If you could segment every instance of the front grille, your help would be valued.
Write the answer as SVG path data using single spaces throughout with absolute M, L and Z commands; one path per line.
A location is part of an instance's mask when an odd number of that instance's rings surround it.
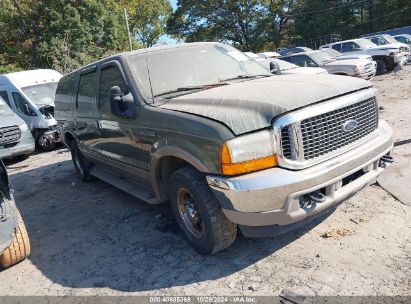
M 373 63 L 367 63 L 369 64 L 365 65 L 365 72 L 369 72 L 373 70 Z
M 8 127 L 0 128 L 0 145 L 2 145 L 11 144 L 16 142 L 19 141 L 21 134 L 20 128 L 17 126 L 10 126 L 12 127 Z
M 375 98 L 371 98 L 330 112 L 302 120 L 299 124 L 301 132 L 301 151 L 302 159 L 307 160 L 312 160 L 344 147 L 364 137 L 378 128 L 378 106 Z M 293 137 L 290 126 L 282 127 L 281 134 L 281 142 L 283 157 L 292 160 L 297 160 L 293 152 Z M 344 124 L 354 119 L 357 124 L 356 128 L 350 131 L 344 129 Z

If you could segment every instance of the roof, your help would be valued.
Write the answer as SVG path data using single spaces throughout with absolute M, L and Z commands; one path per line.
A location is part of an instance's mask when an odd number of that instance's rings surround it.
M 187 43 L 177 44 L 165 45 L 147 48 L 140 49 L 131 51 L 118 53 L 101 59 L 93 62 L 82 67 L 68 74 L 74 73 L 85 68 L 93 66 L 100 63 L 104 61 L 105 62 L 109 60 L 114 60 L 120 58 L 127 58 L 139 54 L 146 54 L 158 51 L 180 48 L 184 48 L 205 45 L 221 45 L 224 43 L 216 42 L 196 42 L 192 43 Z
M 58 82 L 62 76 L 59 72 L 49 69 L 39 69 L 35 70 L 31 70 L 18 72 L 0 75 L 0 78 L 6 79 L 10 82 L 17 87 L 24 87 L 41 84 L 42 83 Z

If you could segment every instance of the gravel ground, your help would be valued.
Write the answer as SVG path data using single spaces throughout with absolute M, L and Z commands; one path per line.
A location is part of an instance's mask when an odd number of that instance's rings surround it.
M 166 206 L 150 206 L 100 181 L 86 184 L 79 181 L 74 172 L 69 152 L 65 149 L 35 155 L 24 161 L 8 163 L 12 181 L 16 189 L 15 198 L 24 218 L 31 238 L 32 252 L 30 258 L 12 268 L 0 272 L 0 295 L 232 295 L 277 295 L 286 290 L 303 295 L 410 295 L 411 265 L 411 207 L 403 204 L 376 185 L 370 186 L 345 202 L 333 213 L 321 222 L 272 239 L 246 239 L 240 236 L 232 247 L 214 256 L 200 256 L 189 247 L 175 225 Z M 380 92 L 381 115 L 394 127 L 397 140 L 411 139 L 411 65 L 398 72 L 376 77 L 373 81 Z M 401 163 L 411 162 L 410 143 L 396 147 L 394 151 L 397 161 Z

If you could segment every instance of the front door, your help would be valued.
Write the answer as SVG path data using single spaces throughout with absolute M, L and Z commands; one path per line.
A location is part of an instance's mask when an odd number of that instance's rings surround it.
M 114 86 L 118 86 L 124 96 L 129 94 L 130 90 L 119 61 L 112 61 L 102 65 L 100 74 L 99 93 L 99 109 L 100 113 L 99 120 L 99 127 L 101 131 L 101 136 L 98 141 L 97 148 L 99 152 L 105 157 L 111 160 L 122 168 L 127 168 L 132 171 L 133 178 L 145 183 L 149 165 L 149 152 L 152 145 L 141 141 L 141 129 L 138 125 L 137 118 L 129 118 L 113 114 L 110 101 L 110 89 Z M 136 100 L 133 106 L 137 106 Z

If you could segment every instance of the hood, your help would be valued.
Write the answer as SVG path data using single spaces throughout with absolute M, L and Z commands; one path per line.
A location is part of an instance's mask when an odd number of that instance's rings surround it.
M 25 123 L 20 117 L 13 113 L 14 114 L 0 114 L 0 128 L 12 126 L 17 126 L 21 125 Z
M 327 70 L 317 67 L 299 67 L 297 68 L 290 69 L 286 70 L 282 70 L 281 72 L 283 75 L 292 74 L 310 75 L 319 74 L 325 73 L 328 74 Z
M 354 67 L 364 65 L 370 62 L 369 60 L 353 59 L 347 59 L 345 60 L 335 60 L 324 65 L 325 67 L 338 66 L 338 67 L 345 66 L 350 66 Z
M 160 108 L 189 113 L 213 119 L 226 125 L 237 135 L 269 127 L 276 116 L 301 107 L 373 86 L 370 82 L 358 78 L 325 74 L 316 75 L 289 75 L 275 76 L 232 84 L 164 100 L 166 103 L 156 105 Z

